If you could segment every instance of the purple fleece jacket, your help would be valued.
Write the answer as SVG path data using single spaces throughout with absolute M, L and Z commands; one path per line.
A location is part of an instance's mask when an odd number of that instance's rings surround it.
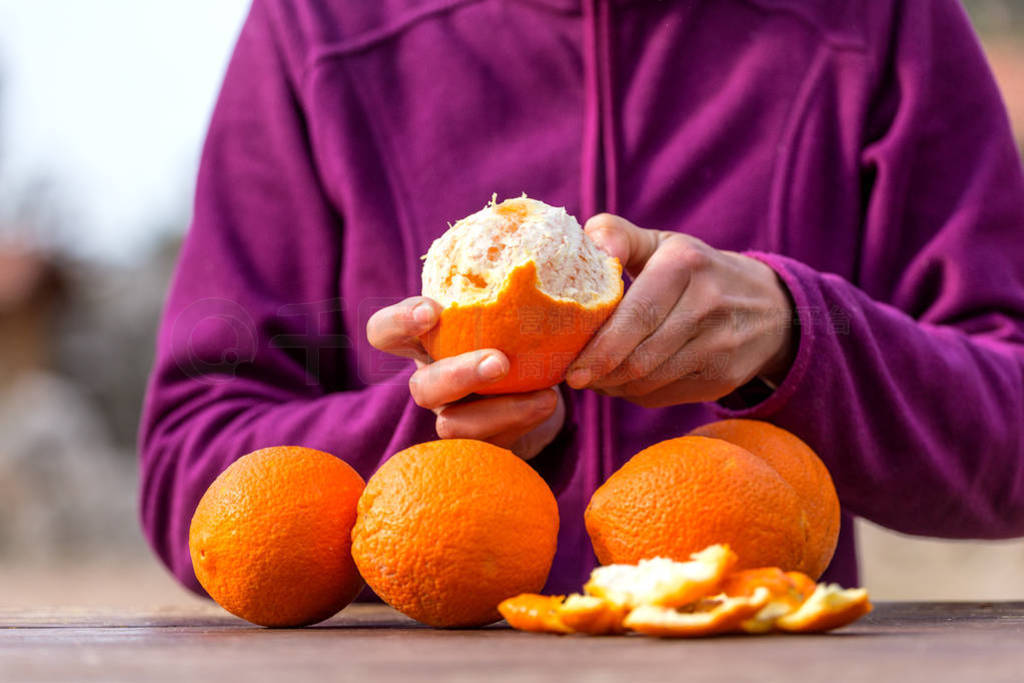
M 194 216 L 165 310 L 141 431 L 141 516 L 152 546 L 177 577 L 198 592 L 186 545 L 190 516 L 207 485 L 237 457 L 264 446 L 295 443 L 335 453 L 368 478 L 393 452 L 434 437 L 434 415 L 411 402 L 407 385 L 412 363 L 377 352 L 365 341 L 365 322 L 375 310 L 420 291 L 420 257 L 451 222 L 480 208 L 489 198 L 529 194 L 585 219 L 598 211 L 617 212 L 640 226 L 688 232 L 719 248 L 746 252 L 774 267 L 792 294 L 799 318 L 799 351 L 786 379 L 770 396 L 735 409 L 736 400 L 653 409 L 563 387 L 571 413 L 562 433 L 534 462 L 560 501 L 561 531 L 548 591 L 578 590 L 595 561 L 581 520 L 594 489 L 636 451 L 712 420 L 732 415 L 769 420 L 805 438 L 831 469 L 845 514 L 839 546 L 827 578 L 851 585 L 857 581 L 852 515 L 904 532 L 947 537 L 997 538 L 1024 534 L 1024 181 L 1000 96 L 965 15 L 954 0 L 256 0 L 237 43 L 209 129 L 198 179 Z

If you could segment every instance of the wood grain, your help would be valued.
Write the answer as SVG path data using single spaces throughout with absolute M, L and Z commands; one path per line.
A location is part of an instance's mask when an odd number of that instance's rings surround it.
M 697 681 L 924 681 L 1020 681 L 1024 670 L 1024 603 L 882 603 L 866 618 L 840 631 L 822 635 L 733 636 L 701 640 L 662 640 L 636 636 L 618 637 L 550 636 L 519 633 L 500 625 L 474 630 L 436 630 L 423 627 L 382 606 L 354 605 L 326 623 L 306 629 L 265 629 L 248 625 L 215 607 L 137 612 L 92 609 L 0 610 L 0 681 L 48 681 L 269 680 L 292 682 L 310 679 L 375 681 L 443 680 L 456 681 L 650 681 L 675 678 Z

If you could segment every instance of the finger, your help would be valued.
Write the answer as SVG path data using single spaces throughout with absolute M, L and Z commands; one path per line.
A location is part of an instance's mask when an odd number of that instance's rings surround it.
M 621 397 L 646 407 L 651 407 L 716 400 L 732 391 L 733 354 L 713 338 L 702 337 L 696 341 L 683 347 L 645 377 L 616 386 L 603 387 L 599 391 L 607 395 Z
M 555 439 L 564 425 L 566 413 L 565 404 L 559 390 L 552 388 L 556 395 L 556 404 L 553 413 L 539 424 L 524 433 L 519 430 L 513 430 L 492 436 L 488 441 L 507 448 L 520 457 L 526 460 L 530 460 L 537 455 Z
M 717 294 L 704 278 L 693 278 L 673 308 L 657 328 L 641 342 L 617 367 L 601 378 L 591 382 L 590 388 L 606 388 L 620 385 L 646 377 L 660 367 L 686 345 L 696 342 L 698 337 L 707 332 L 716 332 L 715 326 L 721 322 L 712 309 L 717 303 Z
M 410 297 L 398 303 L 376 311 L 367 322 L 366 332 L 369 343 L 377 349 L 396 355 L 427 360 L 427 354 L 423 349 L 418 337 L 431 329 L 439 319 L 441 308 L 435 301 L 426 297 Z
M 528 430 L 515 429 L 493 435 L 486 439 L 487 442 L 513 451 L 517 455 L 528 460 L 538 452 L 530 449 L 524 452 L 522 446 L 526 442 L 530 441 L 530 431 L 538 428 L 544 422 L 542 421 L 535 424 Z
M 613 214 L 601 213 L 588 219 L 583 230 L 603 251 L 619 259 L 625 269 L 633 276 L 639 273 L 664 240 L 677 233 L 640 228 L 627 220 Z
M 465 353 L 435 361 L 417 369 L 409 379 L 410 391 L 415 402 L 423 408 L 434 409 L 463 398 L 484 388 L 507 374 L 510 366 L 508 358 L 498 349 L 486 349 Z
M 552 388 L 539 391 L 521 394 L 514 394 L 482 399 L 469 403 L 459 403 L 447 406 L 440 412 L 436 421 L 436 431 L 441 438 L 469 438 L 489 441 L 504 446 L 514 443 L 525 433 L 535 428 L 554 413 L 557 403 L 557 396 Z M 496 438 L 504 442 L 497 443 Z
M 613 313 L 572 363 L 566 381 L 574 388 L 581 388 L 599 380 L 620 365 L 644 340 L 658 329 L 677 303 L 686 293 L 694 273 L 705 266 L 704 250 L 709 248 L 692 242 L 680 234 L 666 240 L 648 262 Z M 676 349 L 687 340 L 679 339 Z
M 588 385 L 589 389 L 606 389 L 637 381 L 649 376 L 663 366 L 687 343 L 693 341 L 688 320 L 681 323 L 673 322 L 671 315 L 656 332 L 646 339 L 613 370 Z M 666 332 L 665 327 L 680 331 L 674 332 Z

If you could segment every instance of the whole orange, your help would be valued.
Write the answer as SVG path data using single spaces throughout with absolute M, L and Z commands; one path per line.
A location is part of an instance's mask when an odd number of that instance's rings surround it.
M 217 477 L 200 501 L 190 524 L 189 545 L 195 575 L 208 594 L 228 611 L 255 624 L 278 627 L 306 625 L 325 620 L 353 601 L 363 584 L 351 555 L 351 531 L 356 519 L 357 502 L 365 483 L 348 464 L 328 453 L 301 447 L 270 447 L 240 457 Z
M 556 500 L 545 482 L 530 466 L 506 449 L 475 440 L 453 439 L 422 443 L 395 454 L 370 479 L 358 505 L 358 518 L 352 533 L 354 561 L 370 587 L 388 604 L 416 620 L 435 627 L 458 627 L 482 625 L 499 619 L 498 603 L 517 594 L 538 592 L 545 583 L 554 556 L 559 523 Z
M 424 260 L 422 295 L 435 299 L 443 306 L 438 324 L 422 337 L 423 346 L 435 360 L 482 348 L 498 348 L 508 356 L 511 366 L 505 376 L 477 392 L 488 394 L 533 391 L 560 383 L 570 363 L 614 309 L 623 294 L 620 262 L 601 251 L 566 211 L 523 196 L 492 204 L 456 223 L 433 243 Z
M 661 556 L 681 562 L 710 545 L 726 542 L 739 557 L 737 569 L 766 566 L 794 569 L 800 566 L 807 541 L 807 522 L 797 493 L 774 469 L 745 449 L 721 440 L 697 436 L 686 436 L 660 442 L 636 454 L 595 491 L 585 512 L 585 524 L 600 563 L 636 564 L 639 560 Z
M 730 419 L 706 424 L 694 430 L 689 434 L 722 439 L 746 449 L 766 462 L 795 490 L 801 502 L 808 525 L 808 540 L 803 561 L 795 569 L 817 580 L 829 565 L 837 544 L 840 524 L 840 505 L 832 479 L 826 466 L 809 446 L 795 435 L 768 422 L 744 419 Z

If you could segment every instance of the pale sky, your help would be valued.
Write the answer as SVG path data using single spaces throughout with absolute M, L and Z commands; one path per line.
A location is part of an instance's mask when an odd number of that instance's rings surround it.
M 121 261 L 130 260 L 152 243 L 156 226 L 188 215 L 197 160 L 208 117 L 230 52 L 250 0 L 176 0 L 172 3 L 143 0 L 0 0 L 0 106 L 3 110 L 0 120 L 0 179 L 9 191 L 37 173 L 52 177 L 62 204 L 76 219 L 67 225 L 75 251 L 83 256 Z

